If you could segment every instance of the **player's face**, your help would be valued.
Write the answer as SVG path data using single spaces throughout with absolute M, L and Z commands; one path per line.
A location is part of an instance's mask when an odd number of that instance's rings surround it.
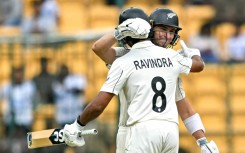
M 166 48 L 171 42 L 174 37 L 176 29 L 176 28 L 168 26 L 156 26 L 152 29 L 154 30 L 154 39 L 153 39 L 155 44 L 162 47 Z

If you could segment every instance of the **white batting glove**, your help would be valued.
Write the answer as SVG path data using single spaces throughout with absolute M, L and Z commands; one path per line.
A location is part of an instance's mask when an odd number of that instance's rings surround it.
M 128 19 L 121 23 L 116 29 L 114 33 L 114 37 L 118 40 L 120 40 L 128 36 L 132 38 L 140 39 L 144 39 L 148 37 L 151 27 L 151 25 L 146 21 L 140 18 L 130 18 L 132 19 Z
M 206 137 L 202 137 L 204 138 L 201 138 L 196 141 L 198 145 L 201 149 L 201 153 L 219 153 L 218 147 L 217 146 L 213 140 L 209 142 L 207 141 Z
M 65 143 L 69 146 L 74 147 L 78 146 L 76 147 L 80 147 L 86 144 L 85 143 L 83 136 L 80 134 L 78 133 L 81 132 L 84 128 L 84 126 L 78 125 L 77 120 L 72 124 L 66 124 L 64 128 L 63 140 L 65 140 Z
M 200 51 L 199 49 L 192 48 L 188 48 L 182 39 L 181 41 L 180 39 L 180 44 L 182 48 L 182 50 L 178 51 L 180 55 L 181 53 L 181 55 L 189 58 L 193 58 L 191 57 L 195 55 L 201 56 Z
M 188 48 L 188 50 L 186 50 L 186 51 L 182 49 L 176 51 L 179 53 L 179 54 L 185 57 L 191 58 L 191 57 L 195 55 L 202 56 L 200 54 L 200 50 L 198 49 L 192 48 Z
M 179 49 L 178 51 L 177 49 L 177 53 L 185 57 L 187 57 L 184 52 L 183 49 Z

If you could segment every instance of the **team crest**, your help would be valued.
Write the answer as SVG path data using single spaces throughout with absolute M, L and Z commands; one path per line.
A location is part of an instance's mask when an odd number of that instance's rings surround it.
M 168 13 L 167 15 L 167 19 L 170 18 L 174 17 L 175 16 L 177 15 L 174 13 Z

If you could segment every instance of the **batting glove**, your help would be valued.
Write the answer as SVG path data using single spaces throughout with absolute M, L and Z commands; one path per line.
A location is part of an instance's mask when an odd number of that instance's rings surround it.
M 213 140 L 209 142 L 207 141 L 206 137 L 202 137 L 204 138 L 201 138 L 196 141 L 198 145 L 201 149 L 201 153 L 219 153 L 218 147 L 217 146 Z
M 64 128 L 63 140 L 65 140 L 65 143 L 69 146 L 74 147 L 78 146 L 76 147 L 80 147 L 86 144 L 85 143 L 83 136 L 79 133 L 81 133 L 82 130 L 83 132 L 84 126 L 78 125 L 77 120 L 72 124 L 66 124 Z
M 199 49 L 191 48 L 186 49 L 188 50 L 184 49 L 186 50 L 183 49 L 177 50 L 178 53 L 183 56 L 186 57 L 190 58 L 195 55 L 201 56 L 200 51 Z
M 114 33 L 114 37 L 118 40 L 120 40 L 124 38 L 130 36 L 128 37 L 139 39 L 144 39 L 148 38 L 149 33 L 151 28 L 150 24 L 146 21 L 140 18 L 130 18 L 132 19 L 128 19 L 121 23 L 116 29 Z
M 201 56 L 200 51 L 199 49 L 195 49 L 193 48 L 191 49 L 187 47 L 183 40 L 180 40 L 180 44 L 182 48 L 182 51 L 180 51 L 180 54 L 184 55 L 185 57 L 192 58 L 192 56 L 196 55 Z

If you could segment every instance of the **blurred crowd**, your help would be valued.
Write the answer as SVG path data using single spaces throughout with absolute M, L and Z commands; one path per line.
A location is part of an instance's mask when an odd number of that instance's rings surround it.
M 187 42 L 188 46 L 200 49 L 203 60 L 204 59 L 205 63 L 217 63 L 215 64 L 222 63 L 234 64 L 237 63 L 244 63 L 245 61 L 245 38 L 244 23 L 239 23 L 241 22 L 234 23 L 234 29 L 223 29 L 226 30 L 233 30 L 233 33 L 229 35 L 226 39 L 223 45 L 218 38 L 214 35 L 212 30 L 218 27 L 220 23 L 216 23 L 212 21 L 211 22 L 207 22 L 202 25 L 200 29 L 199 33 L 189 37 Z
M 49 59 L 45 57 L 40 57 L 40 73 L 29 80 L 25 79 L 25 66 L 13 67 L 11 72 L 10 81 L 4 84 L 0 88 L 0 99 L 3 103 L 3 114 L 2 135 L 0 137 L 0 153 L 31 153 L 38 152 L 40 153 L 50 151 L 59 153 L 64 152 L 68 149 L 72 149 L 65 146 L 60 146 L 49 148 L 45 148 L 30 150 L 27 147 L 26 134 L 29 132 L 34 131 L 35 128 L 40 130 L 56 128 L 63 128 L 65 124 L 73 123 L 75 118 L 80 114 L 87 103 L 85 96 L 85 91 L 87 83 L 86 77 L 82 75 L 72 73 L 67 65 L 63 64 L 60 65 L 56 74 L 52 74 L 48 70 Z M 85 138 L 92 142 L 99 142 L 100 146 L 98 147 L 91 147 L 89 143 L 84 147 L 76 150 L 81 153 L 83 152 L 98 153 L 101 149 L 107 152 L 112 148 L 113 134 L 110 127 L 105 123 L 96 120 L 87 125 L 87 127 L 94 128 L 96 127 L 101 133 L 101 137 L 97 138 Z M 45 123 L 44 127 L 36 127 L 34 120 L 40 118 L 42 114 L 37 114 L 38 110 L 39 109 L 48 104 L 54 105 L 54 116 L 50 118 L 45 119 Z M 42 111 L 48 111 L 47 109 Z
M 34 0 L 30 1 L 31 9 L 32 9 L 30 15 L 25 15 L 24 12 L 24 2 L 21 0 L 12 0 L 4 1 L 6 0 L 1 0 L 0 3 L 0 24 L 3 26 L 17 26 L 21 27 L 21 30 L 22 34 L 48 34 L 56 32 L 59 22 L 59 8 L 57 3 L 56 0 Z
M 0 100 L 4 102 L 3 117 L 3 128 L 4 132 L 1 132 L 4 134 L 2 140 L 14 141 L 17 143 L 10 143 L 1 148 L 0 152 L 5 153 L 27 153 L 26 133 L 32 131 L 34 126 L 33 122 L 35 118 L 35 111 L 39 108 L 46 104 L 51 104 L 55 106 L 55 115 L 53 118 L 54 120 L 47 122 L 45 126 L 45 129 L 57 127 L 58 128 L 63 128 L 65 123 L 70 123 L 74 122 L 74 118 L 78 116 L 83 109 L 86 102 L 84 94 L 87 82 L 85 77 L 81 75 L 70 73 L 68 66 L 61 64 L 57 74 L 53 74 L 49 73 L 48 69 L 48 65 L 49 59 L 44 57 L 40 58 L 40 73 L 32 78 L 31 80 L 26 80 L 24 76 L 25 72 L 25 66 L 13 67 L 12 70 L 9 82 L 0 87 Z

